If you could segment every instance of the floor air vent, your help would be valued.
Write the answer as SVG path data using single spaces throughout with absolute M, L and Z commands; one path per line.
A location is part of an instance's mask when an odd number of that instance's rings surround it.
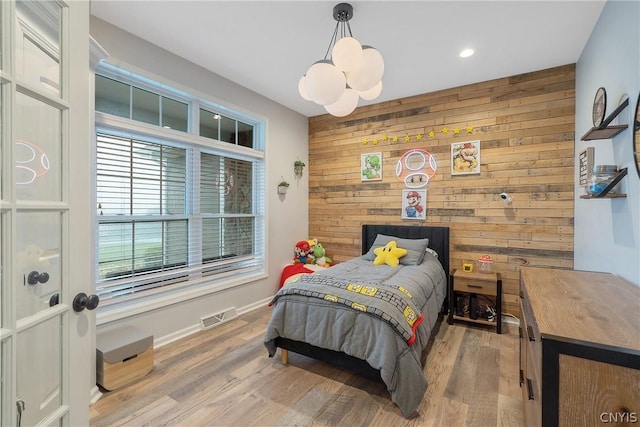
M 207 329 L 226 321 L 236 317 L 237 315 L 236 308 L 232 307 L 221 312 L 214 314 L 201 318 L 201 322 L 203 329 Z

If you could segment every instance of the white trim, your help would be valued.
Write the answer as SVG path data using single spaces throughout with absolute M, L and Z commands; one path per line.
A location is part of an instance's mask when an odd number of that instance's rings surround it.
M 154 349 L 159 348 L 199 332 L 203 331 L 202 325 L 199 322 L 188 327 L 159 338 L 154 338 Z M 271 301 L 273 297 L 268 297 L 268 298 L 252 303 L 237 310 L 238 316 L 242 315 L 263 307 Z M 223 322 L 208 328 L 211 329 L 217 327 L 217 326 L 227 322 Z
M 192 87 L 171 80 L 147 70 L 138 67 L 114 57 L 108 57 L 99 64 L 99 70 L 98 74 L 117 80 L 122 80 L 127 83 L 138 85 L 143 84 L 146 80 L 146 86 L 150 89 L 156 90 L 161 89 L 165 91 L 167 96 L 173 97 L 178 96 L 187 99 L 198 99 L 199 106 L 208 106 L 229 114 L 228 117 L 238 120 L 250 120 L 252 125 L 256 119 L 262 122 L 267 121 L 266 116 L 248 109 L 232 102 L 217 97 Z M 148 84 L 153 81 L 153 85 Z
M 95 404 L 103 395 L 103 394 L 100 390 L 95 384 L 91 389 L 90 392 L 90 401 L 89 399 L 90 405 L 91 405 Z
M 134 120 L 96 111 L 95 116 L 96 129 L 99 134 L 103 132 L 117 136 L 136 139 L 144 136 L 152 139 L 152 142 L 160 142 L 166 145 L 171 142 L 177 146 L 184 148 L 187 144 L 210 150 L 213 149 L 223 153 L 228 156 L 231 152 L 239 158 L 248 160 L 263 159 L 265 155 L 264 150 L 257 150 L 246 147 L 218 141 L 197 135 L 170 129 L 163 128 Z M 254 124 L 254 133 L 256 128 Z
M 98 63 L 105 59 L 110 55 L 108 53 L 93 37 L 89 36 L 90 42 L 90 69 L 93 74 Z M 96 101 L 93 98 L 92 102 Z M 93 107 L 91 111 L 94 111 Z
M 248 305 L 241 308 L 237 310 L 238 316 L 239 316 L 263 307 L 270 302 L 273 298 L 273 296 L 270 296 L 270 297 L 260 300 Z
M 162 297 L 155 295 L 149 298 L 142 298 L 138 301 L 127 300 L 120 304 L 115 304 L 108 306 L 102 308 L 98 307 L 96 315 L 96 325 L 100 326 L 115 321 L 120 320 L 185 301 L 216 293 L 230 288 L 250 283 L 267 278 L 269 276 L 264 272 L 220 282 L 212 282 L 203 286 L 198 286 L 197 289 L 193 289 L 196 285 Z
M 178 340 L 199 332 L 203 330 L 200 323 L 196 323 L 186 328 L 176 331 L 164 336 L 157 338 L 154 337 L 154 349 L 156 349 L 165 346 Z

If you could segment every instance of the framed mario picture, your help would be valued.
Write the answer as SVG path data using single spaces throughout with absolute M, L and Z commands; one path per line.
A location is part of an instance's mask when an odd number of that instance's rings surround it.
M 477 141 L 459 142 L 451 144 L 451 175 L 480 174 L 480 140 L 475 140 Z
M 402 195 L 402 219 L 413 220 L 426 220 L 426 208 L 427 190 L 425 189 L 416 190 L 410 189 L 404 189 Z

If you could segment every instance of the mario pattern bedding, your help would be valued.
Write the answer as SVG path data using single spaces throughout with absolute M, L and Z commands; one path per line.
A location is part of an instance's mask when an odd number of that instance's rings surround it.
M 298 281 L 285 285 L 272 301 L 273 313 L 265 335 L 264 341 L 270 357 L 276 354 L 275 338 L 281 337 L 344 353 L 366 361 L 372 367 L 378 370 L 390 393 L 404 416 L 411 416 L 422 399 L 427 386 L 422 367 L 421 357 L 446 295 L 447 280 L 444 270 L 436 257 L 427 253 L 421 264 L 392 267 L 387 265 L 372 265 L 372 261 L 362 256 L 315 273 L 302 276 Z M 379 315 L 368 307 L 376 307 L 383 300 Z M 396 299 L 393 303 L 386 299 Z
M 412 294 L 400 283 L 383 283 L 378 286 L 360 283 L 355 283 L 349 280 L 335 278 L 320 274 L 313 275 L 309 274 L 304 276 L 280 290 L 270 303 L 275 304 L 282 296 L 293 294 L 322 299 L 346 306 L 375 316 L 391 325 L 406 341 L 410 346 L 415 340 L 415 329 L 423 322 L 423 316 L 418 310 L 414 303 Z

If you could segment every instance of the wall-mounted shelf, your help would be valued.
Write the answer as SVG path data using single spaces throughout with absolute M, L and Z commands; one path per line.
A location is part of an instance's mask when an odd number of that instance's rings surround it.
M 584 199 L 603 198 L 623 198 L 628 196 L 622 193 L 610 193 L 611 189 L 613 189 L 617 183 L 619 183 L 622 178 L 627 175 L 627 168 L 624 168 L 619 171 L 609 184 L 598 194 L 584 195 L 580 197 Z
M 602 123 L 599 127 L 593 127 L 581 137 L 581 140 L 585 141 L 603 139 L 611 139 L 627 128 L 629 125 L 616 125 L 608 126 L 629 104 L 628 96 Z

